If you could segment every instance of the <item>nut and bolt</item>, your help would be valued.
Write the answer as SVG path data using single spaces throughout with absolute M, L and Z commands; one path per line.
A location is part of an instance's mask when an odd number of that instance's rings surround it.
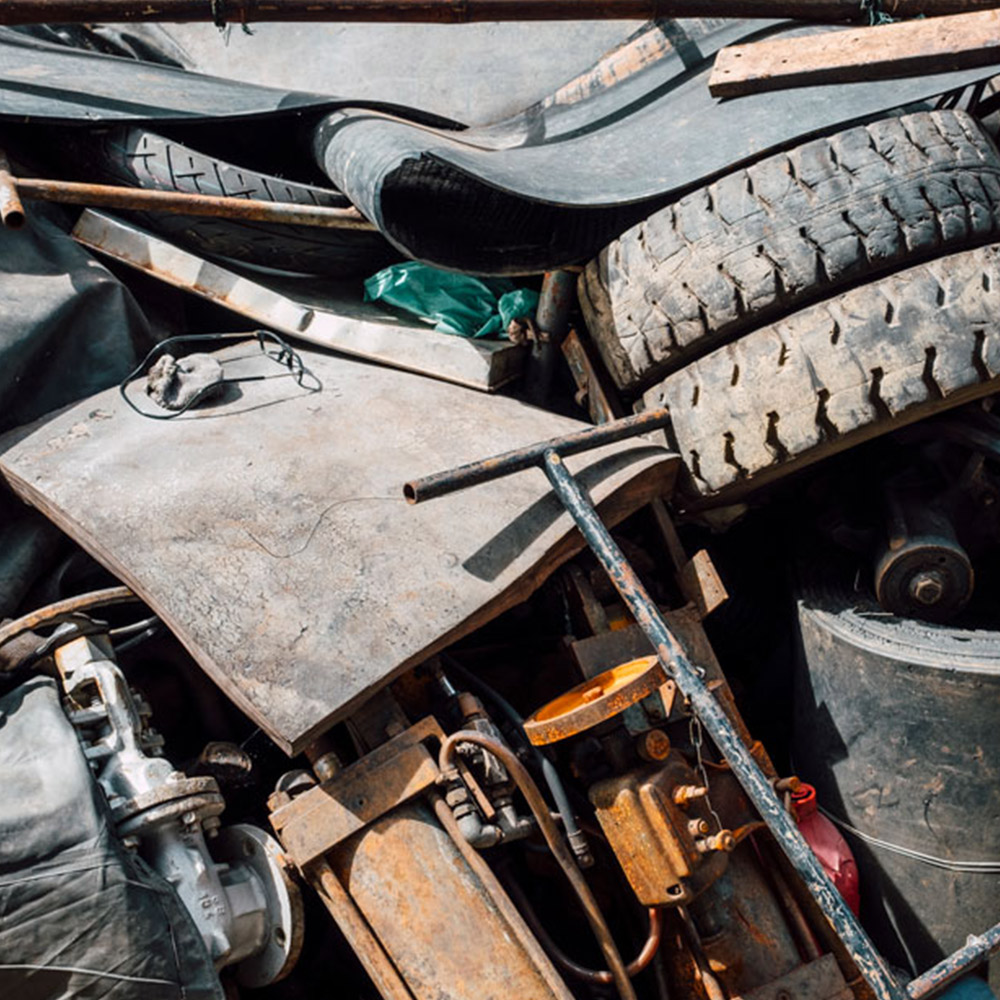
M 925 606 L 930 606 L 939 602 L 945 594 L 945 578 L 939 570 L 931 569 L 916 574 L 911 580 L 909 586 L 909 594 L 916 601 Z
M 729 852 L 733 851 L 736 845 L 736 841 L 731 831 L 722 829 L 719 833 L 696 841 L 696 846 L 699 852 L 706 853 L 717 851 Z
M 665 760 L 669 755 L 671 747 L 670 740 L 661 730 L 653 729 L 641 735 L 637 741 L 636 748 L 640 757 L 647 761 L 656 762 Z
M 674 788 L 672 795 L 673 802 L 680 807 L 684 807 L 691 801 L 695 799 L 705 797 L 708 791 L 707 787 L 687 784 L 685 785 L 679 785 Z
M 704 819 L 693 819 L 688 822 L 688 830 L 691 835 L 695 837 L 699 837 L 707 835 L 710 829 L 709 823 Z

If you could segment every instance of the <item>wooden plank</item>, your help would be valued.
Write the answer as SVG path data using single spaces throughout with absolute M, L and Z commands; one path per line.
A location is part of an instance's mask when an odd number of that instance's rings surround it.
M 522 370 L 527 350 L 508 341 L 471 339 L 440 333 L 426 324 L 391 313 L 376 304 L 362 302 L 357 286 L 328 280 L 305 287 L 301 281 L 269 280 L 269 285 L 207 261 L 133 225 L 88 209 L 83 212 L 72 234 L 76 240 L 87 247 L 144 272 L 167 283 L 218 304 L 275 331 L 318 346 L 490 392 L 516 377 Z
M 833 34 L 807 35 L 726 47 L 719 52 L 708 84 L 712 96 L 731 97 L 785 88 L 928 74 L 1000 64 L 1000 11 L 983 10 L 943 17 L 853 29 Z
M 502 397 L 459 388 L 439 381 L 306 349 L 302 358 L 324 384 L 321 392 L 308 394 L 287 377 L 242 383 L 229 399 L 165 422 L 145 419 L 109 390 L 0 441 L 0 472 L 14 488 L 145 599 L 227 695 L 284 749 L 293 754 L 391 680 L 526 597 L 583 543 L 540 470 L 532 470 L 414 507 L 403 500 L 403 481 L 587 426 Z M 611 524 L 671 489 L 678 459 L 660 447 L 640 438 L 567 459 Z M 229 375 L 274 373 L 255 345 L 239 344 L 218 353 Z

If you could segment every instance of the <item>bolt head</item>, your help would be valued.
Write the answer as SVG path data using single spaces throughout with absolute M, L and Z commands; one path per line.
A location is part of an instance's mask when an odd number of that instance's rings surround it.
M 945 594 L 945 580 L 940 571 L 932 569 L 918 573 L 911 579 L 909 587 L 910 596 L 919 603 L 926 606 L 930 606 L 939 602 Z

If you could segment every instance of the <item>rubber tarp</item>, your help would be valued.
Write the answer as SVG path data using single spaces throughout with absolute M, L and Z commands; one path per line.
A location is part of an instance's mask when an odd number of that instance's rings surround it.
M 4 794 L 0 798 L 0 996 L 25 1000 L 222 1000 L 223 993 L 200 935 L 173 889 L 132 853 L 127 852 L 112 831 L 104 798 L 93 780 L 76 735 L 62 711 L 56 685 L 46 677 L 29 681 L 0 700 L 0 771 L 4 776 Z
M 555 94 L 517 116 L 493 126 L 448 133 L 361 109 L 340 109 L 330 114 L 316 132 L 315 153 L 332 181 L 407 255 L 445 267 L 495 274 L 544 269 L 581 260 L 682 191 L 745 162 L 816 133 L 833 130 L 972 85 L 992 74 L 982 69 L 887 81 L 800 88 L 726 100 L 713 99 L 706 86 L 715 52 L 724 45 L 768 36 L 839 29 L 797 26 L 788 22 L 700 20 L 654 22 Z

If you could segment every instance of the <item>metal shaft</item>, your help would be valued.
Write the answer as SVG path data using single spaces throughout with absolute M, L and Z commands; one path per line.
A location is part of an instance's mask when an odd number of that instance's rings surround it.
M 486 459 L 406 483 L 403 488 L 404 495 L 409 503 L 414 504 L 502 477 L 540 464 L 547 451 L 555 449 L 562 455 L 574 454 L 619 441 L 664 427 L 670 421 L 667 409 L 657 409 L 607 423 L 559 438 L 517 449 Z
M 887 965 L 823 869 L 729 719 L 665 623 L 663 617 L 581 489 L 555 450 L 545 452 L 543 467 L 549 481 L 639 625 L 654 646 L 664 666 L 715 743 L 792 864 L 840 938 L 878 1000 L 905 1000 L 906 995 L 889 970 Z
M 816 21 L 845 22 L 861 20 L 857 0 L 4 0 L 0 5 L 0 24 L 61 23 L 136 21 L 242 23 L 273 21 L 455 23 L 499 21 L 647 19 L 687 17 L 793 18 Z M 998 0 L 884 0 L 883 12 L 896 17 L 929 16 L 995 8 Z
M 268 202 L 259 200 L 123 187 L 119 186 L 32 178 L 12 178 L 0 161 L 0 217 L 9 228 L 17 228 L 24 223 L 24 214 L 19 201 L 15 206 L 10 197 L 77 205 L 256 221 L 327 228 L 372 231 L 377 228 L 355 209 Z
M 909 983 L 905 991 L 911 1000 L 926 1000 L 938 994 L 975 966 L 1000 950 L 1000 924 L 996 924 L 982 935 L 970 936 L 967 944 Z

